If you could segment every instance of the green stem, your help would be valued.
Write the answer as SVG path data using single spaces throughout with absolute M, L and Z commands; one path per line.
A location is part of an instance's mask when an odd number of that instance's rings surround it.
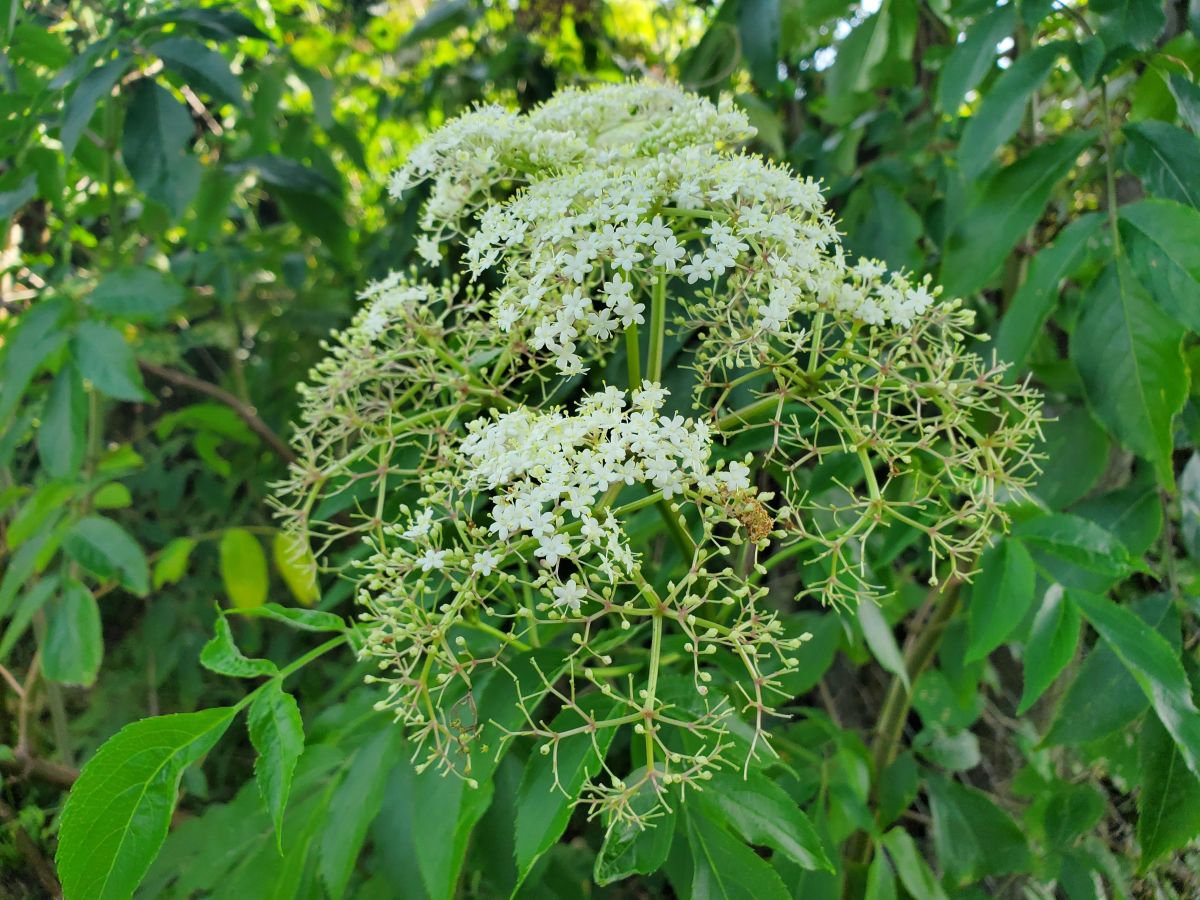
M 651 332 L 649 341 L 647 365 L 647 378 L 654 383 L 660 382 L 662 374 L 665 338 L 666 287 L 667 277 L 665 270 L 660 270 L 654 289 L 652 297 L 650 326 Z
M 768 395 L 753 402 L 718 419 L 716 423 L 716 430 L 721 431 L 738 426 L 752 423 L 759 419 L 763 414 L 778 408 L 779 400 L 778 395 Z
M 638 388 L 642 381 L 640 365 L 640 344 L 638 327 L 636 323 L 632 323 L 625 331 L 625 337 L 629 383 L 629 387 L 631 391 Z

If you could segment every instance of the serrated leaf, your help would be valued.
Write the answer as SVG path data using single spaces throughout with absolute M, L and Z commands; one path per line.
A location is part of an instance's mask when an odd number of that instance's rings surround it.
M 220 739 L 235 714 L 234 708 L 216 708 L 197 712 L 149 718 L 127 726 L 103 744 L 83 769 L 68 798 L 61 822 L 56 861 L 66 900 L 124 900 L 132 895 L 166 838 L 183 770 L 202 756 Z
M 1168 75 L 1168 85 L 1171 92 L 1176 101 L 1178 113 L 1182 121 L 1196 134 L 1200 134 L 1200 86 L 1178 73 L 1173 72 Z
M 320 592 L 317 580 L 317 564 L 307 540 L 300 536 L 284 531 L 277 531 L 274 536 L 272 544 L 274 561 L 277 569 L 294 597 L 300 603 L 306 606 L 313 606 L 320 598 Z
M 79 374 L 73 365 L 68 363 L 61 368 L 50 389 L 42 415 L 37 440 L 38 453 L 44 468 L 54 477 L 64 478 L 77 474 L 85 454 L 87 431 L 88 403 Z
M 967 93 L 977 86 L 993 65 L 997 56 L 996 47 L 1007 37 L 1011 35 L 1015 26 L 1015 4 L 1010 3 L 992 9 L 978 19 L 967 31 L 963 39 L 955 44 L 942 67 L 938 83 L 937 93 L 939 105 L 944 112 L 954 114 Z
M 194 131 L 191 113 L 168 91 L 149 78 L 139 80 L 134 86 L 125 119 L 122 141 L 122 157 L 138 189 L 152 199 L 166 206 L 173 216 L 178 217 L 193 197 L 199 184 L 199 164 L 188 150 Z
M 297 763 L 304 750 L 305 738 L 302 718 L 296 700 L 283 690 L 278 680 L 273 680 L 262 688 L 249 708 L 247 726 L 250 740 L 258 755 L 254 767 L 257 784 L 274 825 L 278 847 L 282 852 L 282 823 Z
M 983 792 L 933 774 L 928 777 L 927 784 L 933 820 L 933 840 L 939 861 L 950 884 L 962 886 L 985 877 L 1027 870 L 1032 861 L 1026 837 L 1015 821 Z
M 989 166 L 996 151 L 1016 133 L 1027 111 L 1030 98 L 1046 79 L 1063 51 L 1062 44 L 1055 42 L 1040 45 L 1018 57 L 995 81 L 984 95 L 978 108 L 967 121 L 960 140 L 957 157 L 964 174 L 969 178 L 975 178 Z
M 239 107 L 243 105 L 242 84 L 231 71 L 229 62 L 223 55 L 194 39 L 186 37 L 171 37 L 152 44 L 147 50 L 161 58 L 168 68 L 182 75 L 190 86 L 218 100 L 227 102 Z
M 99 608 L 91 592 L 76 579 L 63 580 L 61 591 L 47 603 L 47 623 L 45 637 L 41 644 L 43 673 L 51 681 L 88 687 L 95 682 L 101 664 L 104 649 Z
M 1103 222 L 1099 214 L 1089 213 L 1077 219 L 1065 228 L 1051 244 L 1040 249 L 1031 261 L 1026 278 L 1010 302 L 996 332 L 993 344 L 1000 358 L 1011 364 L 1004 379 L 1011 383 L 1021 374 L 1035 341 L 1057 305 L 1061 283 L 1070 276 L 1086 257 Z
M 9 418 L 20 402 L 33 376 L 51 355 L 67 342 L 68 335 L 60 326 L 67 308 L 61 299 L 40 302 L 23 314 L 14 329 L 6 333 L 3 348 L 4 356 L 0 382 L 0 426 L 6 426 Z
M 230 610 L 230 614 L 267 618 L 283 623 L 300 630 L 319 632 L 337 632 L 346 630 L 346 622 L 338 615 L 324 611 L 299 609 L 292 607 L 284 607 L 272 602 L 253 608 Z
M 1107 736 L 1141 716 L 1149 707 L 1149 702 L 1123 663 L 1104 641 L 1099 641 L 1086 656 L 1063 697 L 1051 726 L 1043 740 L 1045 744 L 1084 744 Z M 1179 619 L 1167 595 L 1151 595 L 1136 602 L 1132 607 L 1133 612 L 1175 647 L 1179 641 Z
M 902 883 L 911 896 L 925 900 L 946 900 L 945 892 L 923 857 L 912 837 L 903 828 L 893 828 L 882 837 L 881 844 L 891 858 Z
M 231 528 L 224 531 L 218 545 L 220 573 L 226 592 L 234 606 L 240 609 L 248 609 L 261 606 L 266 602 L 269 587 L 267 560 L 261 544 L 256 536 L 242 528 Z
M 1171 736 L 1158 720 L 1149 717 L 1143 724 L 1140 738 L 1139 759 L 1141 786 L 1138 797 L 1137 837 L 1141 852 L 1139 870 L 1143 872 L 1157 860 L 1193 841 L 1200 833 L 1200 779 L 1188 769 L 1179 750 Z
M 626 821 L 610 823 L 603 842 L 593 864 L 593 880 L 602 887 L 636 874 L 649 874 L 661 868 L 668 858 L 675 833 L 676 811 L 672 810 L 652 818 L 653 826 L 644 828 Z M 631 799 L 631 806 L 638 815 L 646 815 L 656 807 L 658 798 L 652 786 L 646 782 Z M 632 772 L 626 782 L 635 782 L 645 773 L 643 768 Z
M 1124 131 L 1128 142 L 1125 157 L 1126 166 L 1139 177 L 1150 193 L 1196 207 L 1200 207 L 1200 139 L 1177 127 L 1160 121 L 1144 121 L 1125 126 Z
M 1133 562 L 1123 544 L 1112 534 L 1093 522 L 1074 515 L 1063 513 L 1036 517 L 1014 527 L 1013 534 L 1022 540 L 1037 566 L 1049 579 L 1069 588 L 1096 591 L 1103 591 L 1133 570 Z
M 68 555 L 86 569 L 101 579 L 115 579 L 126 589 L 139 596 L 145 596 L 149 590 L 149 573 L 145 557 L 140 546 L 120 525 L 110 519 L 98 516 L 88 516 L 75 523 L 64 538 L 64 548 Z
M 1033 560 L 1025 546 L 1014 537 L 1001 541 L 984 552 L 980 559 L 980 569 L 970 593 L 969 614 L 969 628 L 970 638 L 966 655 L 967 662 L 984 658 L 1002 643 L 1023 619 L 1033 599 L 1036 576 Z
M 716 818 L 723 818 L 748 844 L 768 847 L 805 869 L 812 870 L 822 869 L 832 873 L 837 871 L 829 858 L 815 828 L 796 802 L 781 788 L 761 772 L 753 771 L 745 778 L 739 773 L 716 772 L 698 797 L 698 801 L 720 811 Z
M 1103 597 L 1081 594 L 1072 597 L 1087 620 L 1123 663 L 1146 695 L 1163 725 L 1170 734 L 1189 770 L 1200 778 L 1200 714 L 1193 701 L 1190 683 L 1176 652 L 1168 642 L 1129 610 Z
M 1121 258 L 1109 266 L 1089 294 L 1070 341 L 1070 353 L 1084 383 L 1087 400 L 1100 421 L 1107 425 L 1124 446 L 1152 462 L 1163 485 L 1173 486 L 1171 424 L 1187 397 L 1186 370 L 1181 353 L 1182 328 L 1158 308 L 1135 278 L 1126 259 Z
M 948 296 L 968 296 L 985 285 L 999 269 L 1013 247 L 1039 220 L 1055 187 L 1073 166 L 1078 156 L 1094 139 L 1089 132 L 1069 134 L 1034 150 L 989 178 L 978 190 L 962 215 L 960 225 L 947 242 L 941 269 L 940 279 Z
M 245 657 L 236 645 L 227 619 L 219 614 L 214 625 L 215 635 L 204 646 L 200 655 L 200 661 L 203 666 L 211 671 L 232 677 L 254 677 L 277 674 L 278 670 L 275 664 L 269 660 Z
M 319 871 L 331 897 L 345 896 L 345 889 L 369 827 L 382 806 L 385 785 L 397 760 L 395 750 L 397 729 L 385 724 L 378 734 L 359 750 L 349 766 L 348 774 L 333 796 L 320 843 Z
M 183 301 L 184 293 L 182 286 L 157 270 L 143 267 L 121 269 L 105 274 L 88 297 L 90 304 L 101 312 L 133 321 L 145 321 L 159 323 L 166 321 L 167 313 Z
M 72 157 L 82 135 L 102 99 L 107 98 L 118 81 L 130 65 L 131 60 L 122 53 L 114 59 L 96 67 L 83 78 L 65 103 L 63 109 L 63 119 L 59 133 L 64 157 L 68 160 Z
M 196 541 L 191 538 L 176 538 L 168 544 L 160 554 L 154 566 L 152 580 L 153 586 L 156 590 L 166 585 L 177 583 L 184 575 L 192 552 L 196 545 Z
M 1022 657 L 1024 676 L 1023 690 L 1018 709 L 1018 715 L 1023 715 L 1061 673 L 1074 656 L 1080 634 L 1081 620 L 1077 609 L 1068 599 L 1061 585 L 1054 584 L 1046 591 L 1032 625 L 1031 632 Z
M 697 806 L 685 806 L 684 819 L 693 865 L 690 896 L 695 900 L 785 900 L 790 896 L 779 874 L 763 859 Z
M 519 882 L 523 881 L 538 858 L 559 840 L 566 828 L 573 808 L 587 780 L 598 771 L 616 730 L 605 727 L 591 734 L 586 731 L 545 745 L 551 748 L 550 753 L 533 752 L 526 764 L 517 795 L 517 811 L 514 848 Z M 595 721 L 609 718 L 615 706 L 613 701 L 599 693 L 578 698 L 581 710 Z M 587 726 L 577 710 L 567 708 L 559 712 L 551 723 L 551 731 L 560 732 Z
M 85 321 L 78 326 L 71 340 L 72 355 L 81 375 L 92 383 L 97 390 L 115 399 L 133 402 L 149 400 L 132 349 L 120 332 L 115 327 L 95 321 Z
M 1170 200 L 1148 199 L 1120 207 L 1120 232 L 1138 281 L 1144 286 L 1156 304 L 1179 323 L 1194 331 L 1200 330 L 1200 212 L 1193 208 Z

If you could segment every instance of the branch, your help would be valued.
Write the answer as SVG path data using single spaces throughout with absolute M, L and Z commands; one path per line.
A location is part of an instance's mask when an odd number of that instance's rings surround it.
M 211 397 L 229 407 L 282 459 L 289 463 L 296 462 L 297 458 L 294 452 L 257 414 L 255 409 L 221 387 L 202 380 L 186 373 L 143 360 L 138 360 L 139 368 L 144 372 L 181 387 L 185 387 Z
M 14 750 L 13 759 L 0 759 L 0 772 L 20 778 L 33 777 L 50 784 L 69 789 L 79 777 L 79 771 L 72 767 L 36 757 Z

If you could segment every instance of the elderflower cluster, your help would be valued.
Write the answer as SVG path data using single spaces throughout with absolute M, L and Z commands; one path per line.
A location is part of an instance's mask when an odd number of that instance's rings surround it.
M 470 776 L 490 741 L 530 737 L 553 759 L 566 744 L 608 730 L 629 730 L 643 763 L 634 775 L 603 766 L 582 795 L 591 812 L 638 824 L 669 801 L 670 786 L 699 784 L 724 762 L 740 720 L 749 724 L 749 757 L 770 748 L 770 728 L 806 640 L 782 613 L 808 598 L 849 608 L 877 599 L 897 565 L 928 578 L 969 577 L 979 552 L 1008 520 L 1006 504 L 1035 475 L 1041 399 L 1024 385 L 1006 382 L 1003 366 L 967 351 L 973 314 L 930 282 L 845 253 L 818 184 L 739 148 L 754 131 L 730 100 L 713 103 L 667 85 L 643 83 L 564 91 L 527 114 L 484 106 L 449 122 L 415 150 L 390 184 L 393 198 L 422 205 L 417 249 L 430 274 L 393 273 L 362 291 L 360 313 L 325 345 L 327 354 L 304 387 L 294 463 L 275 493 L 281 514 L 329 566 L 343 549 L 363 609 L 363 655 L 378 667 L 369 680 L 385 686 L 378 705 L 408 727 L 419 763 Z
M 635 560 L 615 518 L 601 501 L 602 495 L 621 485 L 644 485 L 667 500 L 690 490 L 733 493 L 749 488 L 748 467 L 736 462 L 728 470 L 710 472 L 711 434 L 705 423 L 660 413 L 668 391 L 646 381 L 630 397 L 614 386 L 582 399 L 573 415 L 557 410 L 542 412 L 522 408 L 499 416 L 495 421 L 476 420 L 468 425 L 462 448 L 466 489 L 488 491 L 492 496 L 490 533 L 503 541 L 526 532 L 538 543 L 533 555 L 549 567 L 566 558 L 578 561 L 589 554 L 599 554 L 597 569 L 609 582 L 632 569 Z M 579 523 L 577 537 L 563 530 L 569 523 Z M 570 605 L 578 612 L 579 598 L 572 595 Z

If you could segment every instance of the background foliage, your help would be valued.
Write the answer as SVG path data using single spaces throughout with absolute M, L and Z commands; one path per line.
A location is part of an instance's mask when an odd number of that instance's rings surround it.
M 512 9 L 463 0 L 385 4 L 266 0 L 231 5 L 0 2 L 0 302 L 0 772 L 0 893 L 19 896 L 126 897 L 250 897 L 450 897 L 541 896 L 1194 897 L 1200 887 L 1200 726 L 1196 705 L 1200 539 L 1200 411 L 1195 380 L 1200 314 L 1200 6 L 1176 0 L 1093 0 L 1091 4 L 964 0 L 726 0 L 721 4 L 532 0 Z M 384 178 L 422 134 L 482 98 L 528 107 L 561 86 L 637 75 L 667 75 L 702 93 L 733 92 L 758 127 L 757 149 L 823 181 L 853 250 L 935 277 L 979 311 L 980 343 L 1046 392 L 1044 473 L 1032 501 L 1015 504 L 1016 528 L 983 555 L 975 582 L 930 588 L 893 569 L 887 545 L 874 548 L 890 598 L 855 615 L 791 604 L 783 581 L 777 603 L 813 634 L 777 743 L 783 758 L 743 782 L 731 773 L 651 832 L 609 835 L 538 786 L 540 762 L 514 743 L 476 789 L 413 768 L 343 638 L 349 585 L 312 576 L 279 539 L 265 499 L 290 453 L 284 440 L 300 382 L 329 330 L 348 320 L 357 289 L 410 259 L 415 208 L 387 201 Z M 64 798 L 86 760 L 89 774 L 64 818 Z M 112 835 L 87 830 L 101 806 Z M 141 799 L 111 802 L 123 787 Z

